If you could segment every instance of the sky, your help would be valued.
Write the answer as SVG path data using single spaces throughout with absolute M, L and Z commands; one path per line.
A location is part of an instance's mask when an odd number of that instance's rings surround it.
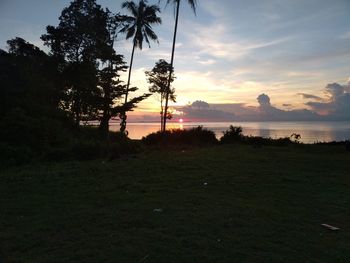
M 295 116 L 292 118 L 304 118 L 303 112 L 312 119 L 314 111 L 320 116 L 337 114 L 337 119 L 348 107 L 350 89 L 348 84 L 350 75 L 350 0 L 221 0 L 198 0 L 197 15 L 194 15 L 186 1 L 182 0 L 175 58 L 175 73 L 177 77 L 174 83 L 177 96 L 177 103 L 173 105 L 178 111 L 191 116 L 190 105 L 196 101 L 203 101 L 210 106 L 204 110 L 212 110 L 218 112 L 231 113 L 235 116 L 242 115 L 255 119 L 265 109 L 258 98 L 264 94 L 269 98 L 269 107 L 278 110 L 273 113 L 279 116 Z M 69 0 L 0 0 L 0 49 L 6 49 L 6 40 L 19 36 L 46 50 L 40 39 L 47 25 L 58 26 L 58 18 L 63 8 L 69 5 Z M 158 36 L 160 44 L 152 43 L 149 50 L 146 45 L 142 51 L 137 49 L 132 76 L 132 84 L 140 88 L 140 93 L 147 92 L 148 86 L 144 72 L 151 69 L 157 60 L 162 59 L 170 60 L 174 20 L 173 8 L 169 5 L 166 9 L 163 3 L 161 16 L 163 20 L 162 25 L 153 27 Z M 140 104 L 133 115 L 143 118 L 147 115 L 157 116 L 159 109 L 159 102 L 155 96 Z M 118 53 L 123 54 L 129 62 L 132 44 L 121 35 L 115 46 Z M 125 13 L 121 8 L 122 0 L 96 0 L 99 4 L 113 11 Z M 202 111 L 203 107 L 192 107 Z M 159 0 L 149 1 L 156 4 Z

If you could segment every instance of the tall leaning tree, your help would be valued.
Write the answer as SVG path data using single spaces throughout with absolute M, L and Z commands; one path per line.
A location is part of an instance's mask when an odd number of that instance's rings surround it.
M 127 10 L 131 14 L 125 17 L 126 25 L 119 31 L 126 34 L 126 39 L 133 38 L 133 44 L 129 68 L 128 78 L 126 91 L 125 96 L 125 105 L 128 101 L 128 94 L 130 90 L 130 83 L 134 57 L 135 49 L 138 48 L 142 50 L 144 40 L 150 48 L 150 40 L 158 43 L 158 38 L 152 28 L 152 25 L 161 24 L 161 18 L 157 16 L 157 13 L 160 13 L 160 9 L 158 5 L 148 5 L 147 0 L 140 0 L 138 4 L 132 1 L 126 1 L 122 4 L 122 8 Z M 120 115 L 121 121 L 121 132 L 125 132 L 126 126 L 126 118 L 127 120 L 126 111 Z
M 173 39 L 172 51 L 171 58 L 170 67 L 170 71 L 168 80 L 168 84 L 167 91 L 171 91 L 170 87 L 172 78 L 172 75 L 174 70 L 173 66 L 174 62 L 174 58 L 176 41 L 178 25 L 179 14 L 180 8 L 181 0 L 166 0 L 167 2 L 167 6 L 168 4 L 172 4 L 174 5 L 175 13 L 175 23 Z M 167 94 L 165 100 L 164 115 L 163 120 L 162 131 L 166 131 L 166 124 L 168 113 L 168 105 L 169 97 L 171 92 L 167 92 Z M 196 14 L 196 12 L 197 0 L 185 0 L 183 1 L 187 1 L 190 6 L 195 14 Z

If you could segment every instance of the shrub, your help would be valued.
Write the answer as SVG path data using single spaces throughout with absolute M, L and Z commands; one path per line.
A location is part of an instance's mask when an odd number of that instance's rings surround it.
M 300 143 L 301 137 L 301 135 L 296 133 L 292 133 L 294 134 L 291 134 L 290 139 L 295 143 Z
M 241 127 L 235 127 L 231 125 L 229 128 L 230 129 L 223 132 L 223 136 L 221 137 L 220 142 L 224 144 L 230 143 L 234 143 L 241 142 L 244 140 L 244 135 L 243 137 L 242 131 L 243 131 Z
M 187 145 L 195 146 L 210 145 L 217 144 L 219 140 L 217 140 L 214 132 L 203 128 L 202 126 L 198 126 L 198 127 L 190 129 L 181 130 L 179 129 L 175 129 L 163 132 L 159 132 L 150 134 L 142 138 L 142 142 L 149 145 L 173 145 L 171 146 L 182 145 L 180 146 Z
M 0 126 L 0 141 L 16 147 L 28 147 L 39 154 L 46 151 L 49 148 L 64 145 L 71 139 L 72 135 L 70 129 L 64 126 L 67 124 L 61 120 L 49 118 L 44 116 L 36 117 L 31 116 L 21 109 L 15 109 L 1 119 Z
M 114 159 L 124 154 L 130 154 L 139 153 L 141 150 L 140 143 L 132 140 L 122 133 L 111 132 L 108 139 L 105 139 L 96 128 L 87 128 L 83 127 L 74 141 L 64 147 L 50 149 L 43 158 L 46 160 L 54 161 L 73 160 L 90 160 L 102 158 Z
M 275 146 L 283 146 L 295 143 L 299 143 L 300 137 L 300 135 L 296 134 L 292 134 L 290 138 L 287 137 L 283 138 L 274 139 L 270 138 L 266 138 L 257 136 L 245 136 L 242 134 L 242 130 L 243 131 L 241 127 L 235 127 L 231 125 L 228 130 L 224 131 L 220 141 L 223 144 L 230 144 L 237 143 L 253 145 L 254 147 L 258 147 L 270 145 Z M 293 141 L 291 140 L 294 139 Z

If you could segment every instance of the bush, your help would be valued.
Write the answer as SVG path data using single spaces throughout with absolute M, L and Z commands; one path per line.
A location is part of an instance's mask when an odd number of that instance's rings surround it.
M 184 146 L 182 145 L 198 146 L 218 144 L 218 140 L 217 140 L 214 132 L 203 128 L 202 126 L 198 126 L 198 127 L 190 129 L 181 130 L 179 129 L 175 129 L 163 132 L 159 132 L 150 134 L 142 138 L 142 142 L 146 144 L 151 145 L 175 146 L 179 145 Z
M 54 148 L 50 149 L 44 157 L 45 160 L 55 161 L 70 160 L 92 160 L 101 158 L 114 159 L 119 157 L 124 154 L 132 154 L 139 153 L 141 150 L 140 143 L 139 143 L 128 138 L 125 134 L 119 133 L 111 132 L 108 139 L 106 139 L 99 133 L 98 129 L 94 128 L 85 128 L 85 127 L 81 129 L 80 133 L 74 141 L 68 145 L 62 148 Z
M 235 127 L 231 125 L 229 128 L 230 129 L 225 131 L 224 130 L 223 135 L 220 140 L 221 143 L 226 144 L 241 142 L 244 140 L 244 135 L 243 137 L 242 131 L 243 131 L 241 127 Z
M 270 138 L 266 138 L 257 136 L 245 136 L 242 134 L 242 130 L 243 131 L 241 127 L 235 127 L 231 125 L 229 129 L 223 132 L 223 136 L 221 137 L 220 142 L 223 144 L 230 144 L 237 143 L 253 145 L 253 146 L 258 147 L 270 145 L 275 146 L 283 146 L 295 143 L 296 144 L 298 144 L 300 139 L 300 135 L 296 134 L 292 134 L 290 138 L 287 137 L 283 138 L 274 139 Z M 291 138 L 295 140 L 293 142 Z
M 58 116 L 56 119 L 51 119 L 44 116 L 29 116 L 26 112 L 21 109 L 15 109 L 2 118 L 0 122 L 0 154 L 1 162 L 7 166 L 23 164 L 32 161 L 38 161 L 42 160 L 49 161 L 80 160 L 90 160 L 100 158 L 106 158 L 113 159 L 123 154 L 136 153 L 140 151 L 139 143 L 130 140 L 125 134 L 113 132 L 108 133 L 108 139 L 103 135 L 98 128 L 86 127 L 77 127 L 66 118 Z
M 28 115 L 23 109 L 15 109 L 2 118 L 0 124 L 0 140 L 1 141 L 14 147 L 29 147 L 30 149 L 38 154 L 45 152 L 51 147 L 56 147 L 67 144 L 67 143 L 72 137 L 71 127 L 68 128 L 65 122 L 61 120 L 45 117 L 46 116 L 35 117 Z

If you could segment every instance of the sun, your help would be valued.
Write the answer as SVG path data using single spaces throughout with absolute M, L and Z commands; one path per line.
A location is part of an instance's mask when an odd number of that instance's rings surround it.
M 179 119 L 179 123 L 183 123 L 185 121 L 182 119 L 183 118 Z

